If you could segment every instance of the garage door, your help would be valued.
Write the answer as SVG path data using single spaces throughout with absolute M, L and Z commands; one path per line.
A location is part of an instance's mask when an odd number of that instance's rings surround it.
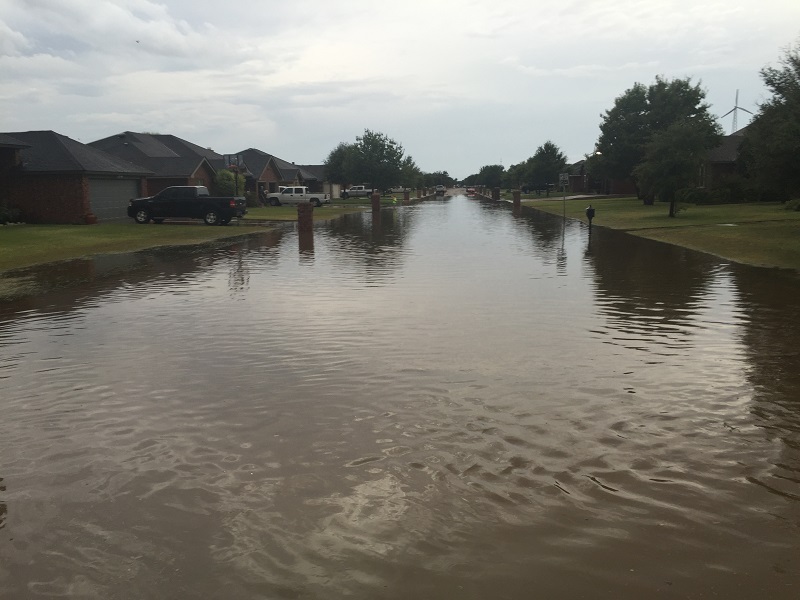
M 139 197 L 139 179 L 89 179 L 89 186 L 91 211 L 97 217 L 98 221 L 103 221 L 127 219 L 127 208 L 129 199 Z

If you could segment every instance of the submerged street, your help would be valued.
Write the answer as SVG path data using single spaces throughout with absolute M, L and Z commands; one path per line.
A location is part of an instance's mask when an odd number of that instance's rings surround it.
M 786 273 L 735 265 L 713 257 L 524 209 L 516 217 L 506 203 L 488 203 L 458 195 L 380 212 L 346 215 L 300 236 L 292 227 L 208 246 L 151 250 L 31 269 L 22 274 L 33 293 L 0 304 L 0 598 L 453 598 L 796 598 L 800 592 L 800 368 L 799 279 Z

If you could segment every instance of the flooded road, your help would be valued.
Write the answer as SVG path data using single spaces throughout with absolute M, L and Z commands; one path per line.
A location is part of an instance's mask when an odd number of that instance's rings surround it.
M 44 291 L 0 304 L 0 598 L 313 599 L 744 598 L 800 598 L 800 280 L 794 276 L 735 265 L 697 253 L 555 218 L 458 196 L 390 211 L 349 215 L 301 237 L 291 229 L 201 248 L 164 249 L 69 263 L 16 274 L 16 285 Z

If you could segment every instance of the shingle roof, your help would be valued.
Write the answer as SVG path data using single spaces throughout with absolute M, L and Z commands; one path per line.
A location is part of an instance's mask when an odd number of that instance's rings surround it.
M 281 181 L 293 181 L 296 179 L 300 179 L 304 181 L 317 180 L 322 180 L 325 178 L 317 172 L 307 166 L 299 166 L 257 149 L 251 148 L 237 153 L 243 157 L 249 170 L 256 175 L 260 175 L 271 160 L 278 172 L 279 172 Z
M 29 145 L 11 136 L 6 134 L 0 133 L 0 147 L 7 148 L 15 148 L 19 149 L 29 147 Z
M 738 156 L 738 150 L 744 138 L 742 134 L 737 134 L 722 137 L 719 145 L 715 148 L 709 151 L 708 158 L 709 162 L 716 163 L 731 163 L 736 161 Z
M 34 172 L 51 172 L 68 173 L 80 172 L 90 174 L 109 174 L 144 175 L 149 174 L 148 169 L 79 142 L 68 137 L 49 130 L 45 131 L 15 132 L 6 134 L 30 146 L 19 150 L 23 171 Z
M 155 176 L 164 177 L 187 177 L 192 175 L 204 161 L 222 161 L 222 155 L 171 135 L 138 133 L 126 131 L 122 133 L 89 143 L 89 145 L 125 159 L 145 166 L 152 171 Z
M 245 163 L 250 173 L 257 177 L 261 175 L 266 168 L 272 156 L 260 150 L 252 148 L 250 148 L 237 153 L 243 157 Z
M 319 181 L 325 181 L 325 165 L 301 165 L 301 169 L 315 179 Z M 305 177 L 306 180 L 311 177 Z

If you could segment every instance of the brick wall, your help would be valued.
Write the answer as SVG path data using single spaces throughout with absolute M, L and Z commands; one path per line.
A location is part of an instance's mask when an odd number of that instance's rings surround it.
M 10 185 L 10 193 L 9 206 L 20 209 L 22 220 L 29 223 L 69 224 L 85 224 L 90 211 L 88 178 L 80 175 L 39 175 L 23 174 L 12 178 Z
M 214 172 L 204 161 L 197 170 L 188 177 L 158 178 L 148 178 L 143 188 L 147 192 L 143 195 L 151 196 L 168 187 L 175 186 L 204 186 L 210 189 L 213 187 L 214 177 Z

